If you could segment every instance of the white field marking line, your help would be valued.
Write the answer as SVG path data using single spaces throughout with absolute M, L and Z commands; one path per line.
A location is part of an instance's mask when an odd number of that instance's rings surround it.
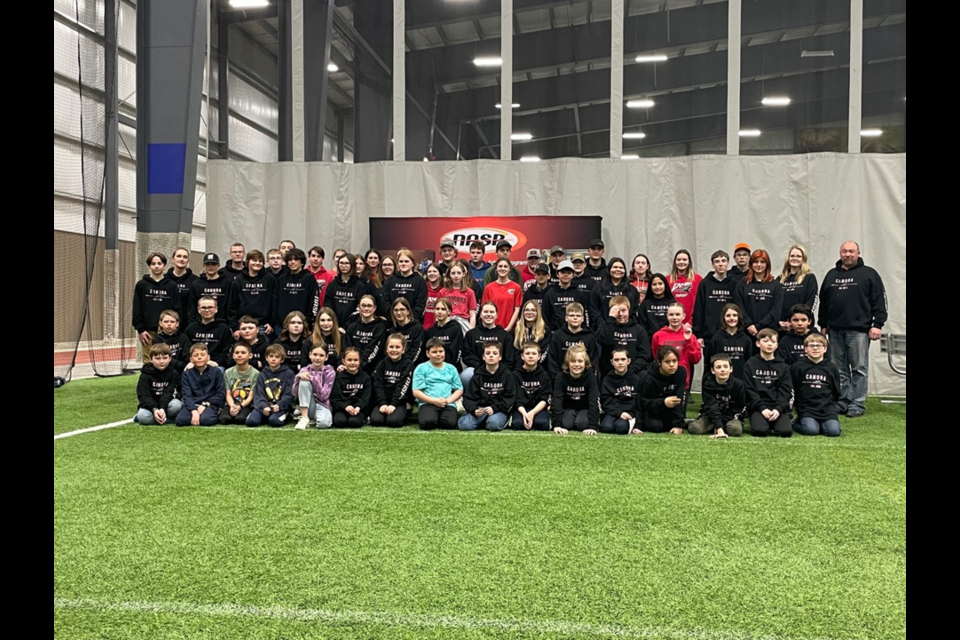
M 510 632 L 628 638 L 663 638 L 673 640 L 837 640 L 832 638 L 805 638 L 767 634 L 756 634 L 745 631 L 713 631 L 705 629 L 677 629 L 580 623 L 557 620 L 531 620 L 478 618 L 463 616 L 382 612 L 344 611 L 299 608 L 276 605 L 266 607 L 228 603 L 220 604 L 204 604 L 175 602 L 107 601 L 84 598 L 54 598 L 54 609 L 128 613 L 163 614 L 281 620 L 327 624 L 365 624 L 407 628 L 436 628 L 466 630 L 481 630 L 485 629 Z
M 133 418 L 126 420 L 105 424 L 55 435 L 54 441 L 78 435 L 105 430 L 108 429 L 133 423 Z
M 310 433 L 340 434 L 351 437 L 357 436 L 430 437 L 454 436 L 459 437 L 521 437 L 528 438 L 537 437 L 558 439 L 557 435 L 551 432 L 506 430 L 492 434 L 482 430 L 471 431 L 441 430 L 424 431 L 406 428 L 400 430 L 381 427 L 370 427 L 369 425 L 361 429 L 308 429 Z M 770 437 L 764 438 L 745 437 L 728 439 L 725 443 L 737 443 L 730 446 L 749 445 L 811 447 L 827 449 L 838 448 L 891 450 L 906 451 L 906 445 L 869 444 L 836 442 L 832 438 L 828 443 L 826 437 L 796 436 L 789 438 Z M 615 440 L 634 442 L 659 443 L 690 442 L 689 437 L 665 437 L 619 436 L 599 437 L 590 440 L 609 442 Z M 244 427 L 227 425 L 215 425 L 206 427 L 188 427 L 205 431 L 222 430 L 255 433 L 291 433 L 291 428 Z M 705 436 L 698 437 L 698 441 L 706 443 L 712 441 Z M 577 436 L 566 436 L 566 440 L 580 440 Z M 716 446 L 727 446 L 717 442 Z

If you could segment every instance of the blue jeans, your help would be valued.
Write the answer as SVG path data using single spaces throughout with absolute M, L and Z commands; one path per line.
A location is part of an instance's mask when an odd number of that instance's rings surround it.
M 173 398 L 165 409 L 167 418 L 167 424 L 173 424 L 176 417 L 182 409 L 183 406 L 181 400 Z M 136 422 L 142 425 L 153 425 L 157 423 L 151 410 L 140 408 L 136 415 Z
M 838 403 L 838 410 L 844 413 L 848 411 L 864 412 L 868 386 L 869 349 L 870 343 L 869 334 L 860 331 L 833 329 L 829 329 L 829 353 L 832 360 L 839 368 L 842 396 Z
M 474 367 L 464 368 L 464 370 L 460 373 L 460 378 L 465 392 L 468 387 L 470 382 L 474 376 L 475 371 Z
M 300 407 L 308 406 L 308 411 L 307 415 L 314 421 L 317 429 L 327 429 L 333 427 L 333 417 L 331 411 L 324 406 L 317 404 L 316 400 L 313 394 L 313 388 L 311 382 L 300 380 L 298 387 L 298 401 Z
M 821 421 L 811 417 L 802 417 L 794 425 L 794 429 L 798 434 L 803 435 L 814 436 L 822 434 L 828 437 L 837 437 L 841 435 L 841 427 L 838 420 L 830 419 Z
M 497 432 L 502 431 L 505 427 L 510 417 L 505 413 L 495 413 L 489 416 L 485 415 L 478 417 L 472 414 L 468 413 L 459 418 L 458 424 L 459 430 L 469 431 L 473 431 L 483 427 L 492 432 Z

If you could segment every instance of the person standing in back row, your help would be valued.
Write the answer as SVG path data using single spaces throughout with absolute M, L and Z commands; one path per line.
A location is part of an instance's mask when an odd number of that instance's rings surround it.
M 842 392 L 836 409 L 851 418 L 864 416 L 868 383 L 870 342 L 881 339 L 883 326 L 888 318 L 887 298 L 881 277 L 874 269 L 865 265 L 858 242 L 848 241 L 842 245 L 836 266 L 827 273 L 820 290 L 819 324 L 821 332 L 829 338 L 829 357 L 839 367 Z

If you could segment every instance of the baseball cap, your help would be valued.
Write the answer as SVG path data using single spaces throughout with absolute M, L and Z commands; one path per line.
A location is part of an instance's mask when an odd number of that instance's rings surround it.
M 512 245 L 509 241 L 505 240 L 502 240 L 497 243 L 496 248 L 498 250 L 502 248 L 508 248 L 512 249 Z
M 588 246 L 588 247 L 592 248 L 593 247 L 598 247 L 603 248 L 605 247 L 604 243 L 601 239 L 597 238 L 597 239 L 592 240 Z
M 443 238 L 440 244 L 440 248 L 450 247 L 455 249 L 456 247 L 454 240 L 448 237 L 447 238 Z
M 556 254 L 557 253 L 565 253 L 565 251 L 563 247 L 558 245 L 552 247 L 550 251 L 550 255 Z
M 216 253 L 206 253 L 203 258 L 203 264 L 220 264 L 220 259 Z
M 736 252 L 740 250 L 745 250 L 749 252 L 751 251 L 751 248 L 749 244 L 744 242 L 743 242 L 736 244 L 734 248 L 734 252 Z
M 540 250 L 534 248 L 530 248 L 527 253 L 527 257 L 528 259 L 533 258 L 542 258 L 542 256 Z
M 535 268 L 535 273 L 541 273 L 539 272 L 550 273 L 550 267 L 548 263 L 544 262 L 540 262 Z
M 574 252 L 571 257 L 571 261 L 573 262 L 582 261 L 580 262 L 585 262 L 586 260 L 585 256 L 583 252 Z
M 569 269 L 569 270 L 573 271 L 575 270 L 573 264 L 570 260 L 563 260 L 558 264 L 557 268 L 557 272 Z

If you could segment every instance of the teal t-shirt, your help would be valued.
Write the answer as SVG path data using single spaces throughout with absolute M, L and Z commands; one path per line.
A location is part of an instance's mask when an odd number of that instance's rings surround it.
M 419 390 L 432 398 L 445 398 L 450 396 L 454 390 L 463 388 L 459 374 L 453 365 L 445 362 L 441 368 L 434 367 L 429 361 L 419 365 L 415 370 L 413 380 L 413 390 Z

